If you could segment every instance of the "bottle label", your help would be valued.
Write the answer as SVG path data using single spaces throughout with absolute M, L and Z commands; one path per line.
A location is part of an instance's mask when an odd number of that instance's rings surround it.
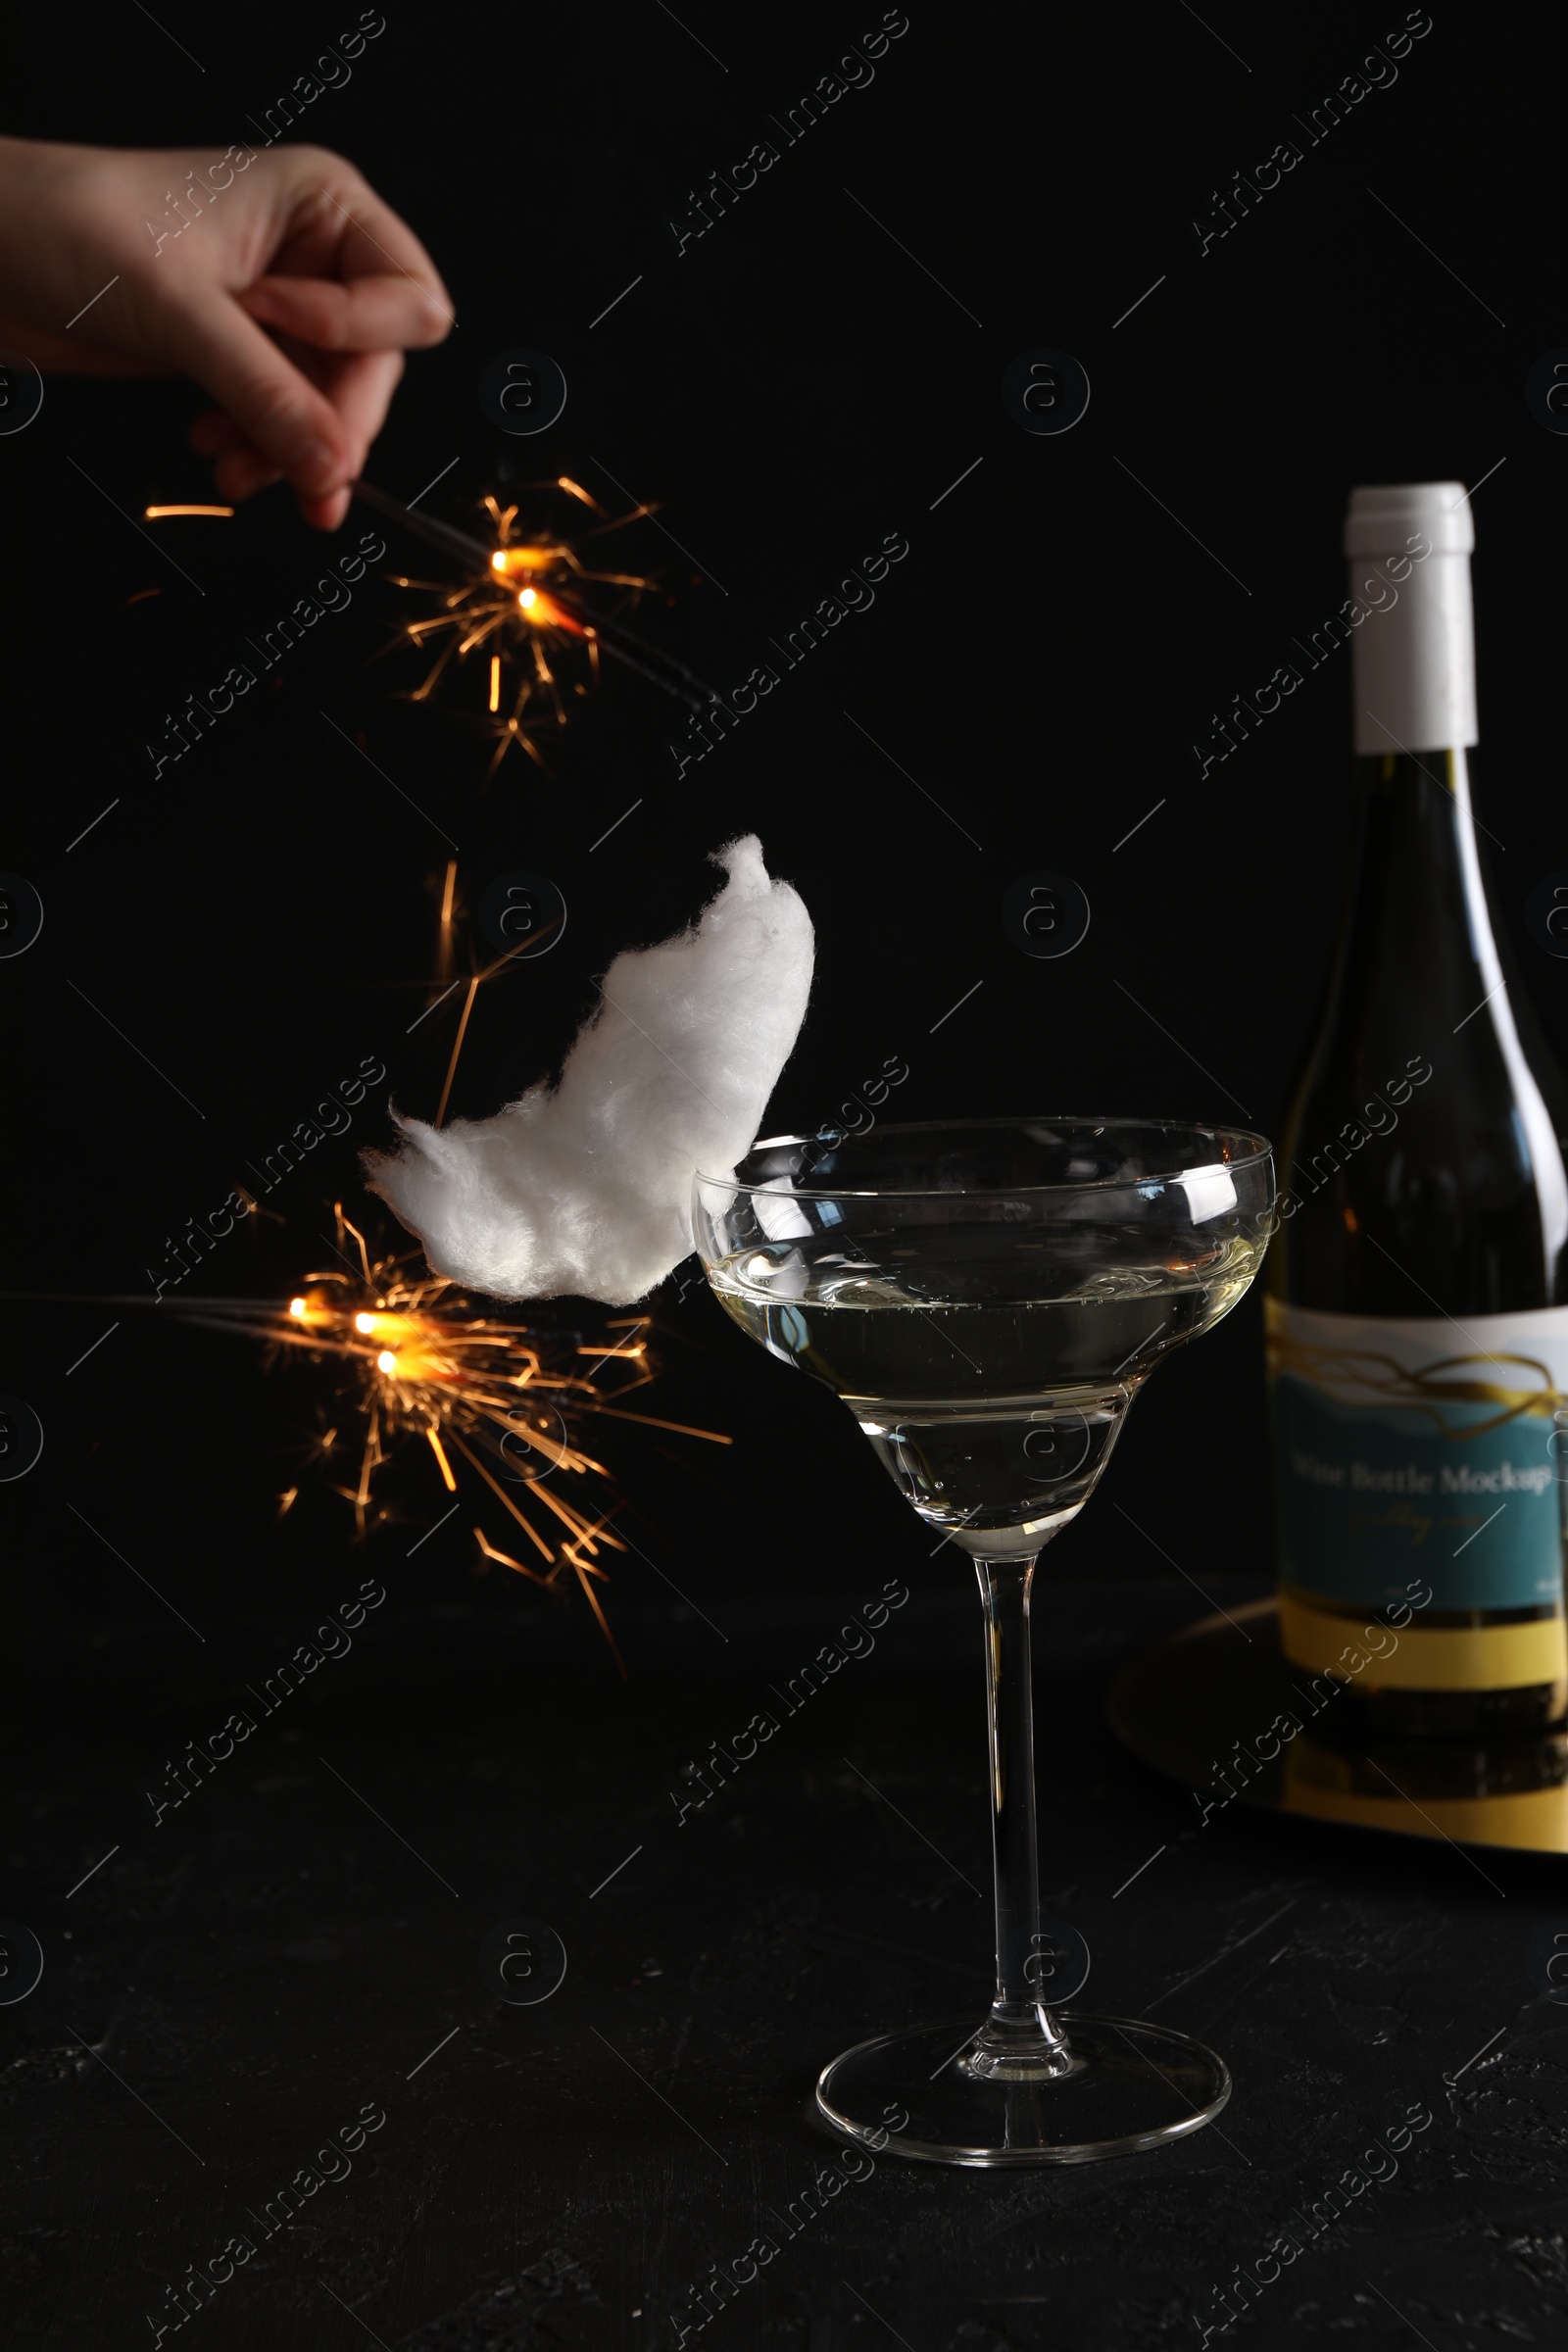
M 1303 1309 L 1266 1298 L 1265 1325 L 1274 1430 L 1282 1582 L 1299 1592 L 1374 1608 L 1403 1600 L 1412 1575 L 1420 1574 L 1437 1611 L 1562 1608 L 1564 1496 L 1568 1490 L 1568 1306 L 1503 1315 L 1384 1320 Z

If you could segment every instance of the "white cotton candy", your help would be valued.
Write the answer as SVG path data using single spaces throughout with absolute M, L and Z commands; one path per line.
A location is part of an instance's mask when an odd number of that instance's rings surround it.
M 767 876 L 759 840 L 749 834 L 714 855 L 730 878 L 692 929 L 654 947 L 617 955 L 603 982 L 603 1003 L 573 1043 L 557 1087 L 541 1081 L 493 1118 L 455 1121 L 445 1130 L 394 1113 L 405 1142 L 399 1152 L 365 1154 L 368 1182 L 421 1241 L 434 1271 L 496 1298 L 536 1298 L 570 1294 L 620 1306 L 642 1299 L 693 1248 L 690 1214 L 694 1172 L 726 1175 L 751 1146 L 804 1018 L 813 967 L 813 933 L 806 907 L 793 886 Z

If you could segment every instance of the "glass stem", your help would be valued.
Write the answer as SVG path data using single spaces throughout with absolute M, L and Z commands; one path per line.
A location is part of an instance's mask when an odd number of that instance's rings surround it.
M 1030 1639 L 1030 1592 L 1036 1558 L 975 1560 L 985 1624 L 996 1911 L 997 1993 L 969 2063 L 971 2071 L 989 2078 L 1030 2080 L 1064 2073 L 1070 2064 L 1065 2034 L 1036 1994 L 1039 1966 L 1039 1881 L 1033 1747 Z

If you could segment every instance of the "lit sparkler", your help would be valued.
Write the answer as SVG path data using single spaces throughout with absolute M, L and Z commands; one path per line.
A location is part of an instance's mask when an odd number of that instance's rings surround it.
M 537 736 L 566 723 L 571 706 L 598 678 L 602 659 L 635 672 L 694 710 L 710 704 L 712 693 L 679 662 L 631 629 L 620 612 L 609 611 L 602 592 L 618 593 L 624 611 L 657 585 L 650 576 L 597 565 L 587 545 L 652 514 L 645 503 L 613 517 L 576 482 L 564 475 L 527 488 L 572 503 L 600 518 L 575 536 L 537 522 L 520 523 L 521 509 L 487 496 L 483 502 L 494 535 L 489 542 L 409 509 L 364 481 L 355 484 L 357 496 L 463 564 L 469 576 L 458 587 L 392 574 L 397 585 L 436 596 L 436 611 L 404 623 L 399 638 L 422 650 L 436 648 L 436 659 L 410 700 L 427 702 L 454 657 L 460 664 L 478 655 L 483 685 L 481 723 L 497 744 L 490 775 L 514 746 L 544 765 Z
M 303 1350 L 313 1363 L 335 1360 L 345 1375 L 336 1393 L 356 1427 L 357 1461 L 350 1479 L 332 1489 L 352 1505 L 362 1539 L 393 1517 L 376 1493 L 384 1472 L 422 1446 L 445 1494 L 467 1505 L 478 1557 L 558 1593 L 575 1577 L 624 1676 L 625 1668 L 595 1586 L 608 1582 L 600 1553 L 629 1548 L 611 1523 L 626 1506 L 612 1470 L 592 1449 L 585 1429 L 591 1420 L 614 1421 L 728 1446 L 725 1434 L 628 1409 L 622 1401 L 656 1377 L 649 1355 L 650 1315 L 612 1319 L 593 1342 L 484 1312 L 447 1281 L 431 1274 L 420 1252 L 374 1257 L 339 1203 L 335 1213 L 340 1269 L 309 1273 L 287 1301 L 227 1298 L 167 1298 L 160 1316 L 263 1341 L 274 1361 L 285 1348 Z M 315 1443 L 318 1462 L 332 1465 L 349 1442 L 334 1424 Z M 79 1295 L 7 1292 L 7 1299 L 86 1304 Z M 95 1298 L 101 1304 L 145 1310 L 155 1302 L 137 1295 Z M 292 1485 L 278 1497 L 282 1516 L 302 1490 Z M 494 1539 L 527 1545 L 525 1559 Z
M 409 700 L 428 702 L 454 657 L 460 665 L 478 655 L 483 682 L 478 722 L 497 745 L 488 774 L 492 775 L 514 746 L 544 766 L 538 737 L 566 725 L 572 704 L 597 683 L 602 660 L 613 662 L 698 712 L 714 702 L 713 692 L 679 662 L 630 627 L 624 614 L 659 584 L 650 576 L 596 564 L 588 543 L 625 528 L 655 512 L 646 502 L 614 517 L 578 483 L 566 475 L 525 486 L 537 498 L 553 498 L 563 519 L 559 529 L 488 495 L 482 503 L 494 536 L 486 540 L 409 508 L 363 479 L 352 487 L 364 502 L 458 563 L 466 575 L 460 586 L 389 574 L 396 586 L 436 597 L 436 610 L 401 624 L 396 642 L 435 652 L 435 660 Z M 234 516 L 232 506 L 172 504 L 146 507 L 145 519 Z M 566 525 L 573 508 L 599 518 L 573 534 Z
M 308 1351 L 313 1361 L 336 1357 L 350 1375 L 342 1391 L 360 1426 L 359 1465 L 354 1483 L 335 1489 L 353 1504 L 361 1536 L 390 1515 L 375 1499 L 376 1477 L 413 1442 L 425 1444 L 447 1494 L 461 1494 L 456 1458 L 473 1472 L 528 1541 L 533 1557 L 522 1560 L 496 1544 L 480 1523 L 471 1528 L 481 1557 L 555 1592 L 575 1575 L 624 1675 L 624 1668 L 594 1585 L 608 1581 L 598 1553 L 628 1548 L 610 1524 L 624 1504 L 607 1468 L 581 1443 L 584 1421 L 601 1416 L 728 1446 L 729 1436 L 626 1409 L 618 1400 L 651 1381 L 647 1315 L 607 1322 L 607 1343 L 571 1341 L 572 1355 L 594 1359 L 584 1371 L 543 1328 L 483 1314 L 415 1253 L 371 1257 L 366 1240 L 336 1206 L 338 1269 L 309 1274 L 285 1307 L 265 1299 L 202 1298 L 165 1303 L 164 1314 Z M 585 694 L 586 685 L 565 675 L 564 658 L 579 652 L 594 678 L 604 655 L 699 710 L 711 695 L 684 666 L 586 601 L 595 589 L 622 590 L 632 601 L 655 584 L 643 576 L 593 567 L 574 541 L 541 528 L 515 537 L 519 510 L 484 500 L 496 536 L 491 545 L 408 509 L 362 481 L 357 495 L 463 564 L 471 576 L 458 589 L 400 579 L 440 596 L 441 611 L 403 629 L 413 644 L 446 640 L 415 700 L 427 700 L 449 661 L 486 651 L 487 719 L 498 743 L 491 773 L 514 743 L 539 760 L 533 730 L 566 719 L 566 694 Z M 427 1012 L 455 992 L 456 860 L 445 871 L 437 938 L 437 995 Z M 441 1125 L 478 989 L 531 943 L 531 939 L 470 972 L 435 1123 Z M 586 538 L 621 528 L 652 511 L 644 505 L 615 519 L 565 476 L 548 485 L 601 517 Z M 231 507 L 181 505 L 146 509 L 147 519 L 182 516 L 233 517 Z M 339 1447 L 335 1427 L 318 1442 L 323 1461 Z M 286 1513 L 301 1491 L 291 1486 L 279 1499 Z M 146 1306 L 140 1297 L 102 1302 Z
M 351 1481 L 334 1488 L 352 1505 L 361 1537 L 389 1516 L 376 1497 L 377 1477 L 409 1444 L 426 1446 L 445 1493 L 461 1499 L 464 1465 L 489 1490 L 479 1506 L 490 1514 L 498 1504 L 530 1547 L 527 1559 L 502 1547 L 476 1519 L 471 1529 L 481 1557 L 555 1592 L 574 1576 L 625 1673 L 595 1586 L 607 1580 L 600 1552 L 627 1550 L 611 1524 L 623 1505 L 608 1466 L 589 1449 L 584 1427 L 592 1418 L 621 1421 L 728 1446 L 728 1436 L 626 1409 L 622 1400 L 654 1378 L 648 1355 L 649 1315 L 607 1322 L 603 1341 L 557 1340 L 540 1327 L 484 1313 L 444 1279 L 430 1274 L 420 1252 L 371 1257 L 365 1238 L 338 1206 L 335 1211 L 341 1270 L 310 1273 L 285 1306 L 242 1299 L 167 1302 L 182 1319 L 262 1339 L 271 1349 L 300 1348 L 314 1360 L 336 1358 L 350 1377 L 340 1391 L 358 1424 L 358 1464 Z M 335 1427 L 318 1444 L 323 1461 L 340 1450 Z M 298 1496 L 295 1487 L 279 1498 L 285 1512 Z

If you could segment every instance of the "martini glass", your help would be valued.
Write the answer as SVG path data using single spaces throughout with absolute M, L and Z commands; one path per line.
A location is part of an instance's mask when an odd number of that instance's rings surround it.
M 1219 1320 L 1248 1289 L 1274 1226 L 1275 1184 L 1268 1143 L 1248 1132 L 1163 1121 L 1041 1118 L 895 1126 L 760 1142 L 731 1175 L 696 1177 L 694 1234 L 712 1290 L 726 1311 L 773 1355 L 808 1370 L 839 1393 L 913 1509 L 974 1559 L 984 1616 L 996 1903 L 997 1988 L 990 2012 L 879 2034 L 833 2059 L 817 2081 L 818 2109 L 843 2133 L 906 2156 L 974 2167 L 1088 2162 L 1180 2139 L 1216 2117 L 1231 2092 L 1224 2060 L 1175 2030 L 1047 2005 L 1064 1948 L 1040 1924 L 1031 1705 L 1029 1596 L 1038 1552 L 1080 1511 L 1105 1467 L 1133 1398 L 1158 1360 Z

